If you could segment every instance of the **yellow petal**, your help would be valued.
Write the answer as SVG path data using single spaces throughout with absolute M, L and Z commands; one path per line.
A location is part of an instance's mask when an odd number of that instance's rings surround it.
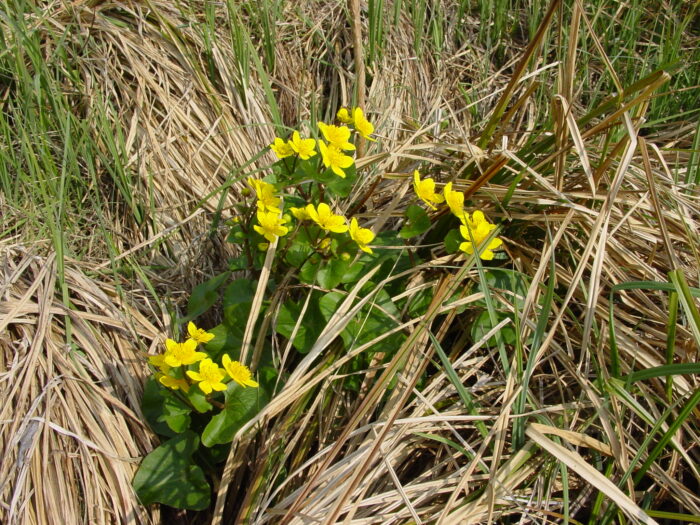
M 200 373 L 199 373 L 192 371 L 188 371 L 190 370 L 186 371 L 187 376 L 194 380 L 195 381 L 201 381 L 204 379 L 203 378 Z

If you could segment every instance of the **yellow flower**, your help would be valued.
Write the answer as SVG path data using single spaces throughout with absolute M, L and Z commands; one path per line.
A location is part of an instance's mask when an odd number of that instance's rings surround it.
M 289 144 L 292 150 L 297 153 L 302 160 L 307 160 L 316 154 L 315 148 L 316 142 L 314 138 L 302 139 L 297 131 L 294 131 Z
M 444 202 L 445 198 L 441 195 L 435 193 L 435 181 L 431 178 L 427 178 L 421 181 L 419 172 L 415 169 L 413 184 L 416 195 L 430 207 L 434 210 L 437 209 L 435 205 Z
M 324 203 L 319 203 L 317 210 L 312 203 L 306 206 L 306 210 L 310 218 L 326 231 L 337 233 L 343 233 L 349 230 L 344 216 L 332 214 L 333 213 L 328 205 Z
M 286 219 L 279 217 L 277 212 L 267 212 L 258 210 L 257 217 L 259 225 L 254 225 L 254 229 L 263 236 L 270 242 L 274 242 L 277 237 L 286 235 L 290 228 L 285 227 Z
M 462 192 L 454 191 L 452 189 L 452 182 L 450 182 L 445 185 L 443 192 L 444 198 L 450 209 L 453 214 L 462 220 L 466 216 L 464 210 L 463 211 L 464 195 Z
M 282 138 L 276 137 L 273 144 L 270 144 L 270 147 L 274 152 L 280 159 L 294 155 L 295 152 L 292 148 L 289 143 L 285 142 Z
M 350 236 L 357 244 L 360 249 L 365 252 L 370 254 L 374 252 L 367 245 L 375 238 L 375 234 L 369 229 L 359 227 L 357 219 L 353 217 L 350 224 L 349 231 Z
M 227 386 L 222 381 L 225 376 L 225 371 L 212 361 L 212 360 L 208 358 L 201 361 L 199 365 L 199 372 L 187 371 L 186 373 L 188 377 L 197 382 L 200 389 L 206 394 L 210 394 L 212 390 L 219 391 L 226 390 Z
M 198 344 L 202 344 L 206 343 L 210 341 L 215 337 L 214 334 L 209 333 L 204 330 L 205 329 L 197 328 L 193 322 L 189 322 L 187 328 L 190 338 L 197 342 Z
M 324 166 L 331 169 L 337 175 L 345 179 L 345 174 L 343 169 L 348 168 L 354 163 L 354 159 L 352 157 L 344 155 L 341 150 L 332 145 L 328 146 L 322 141 L 319 141 L 319 149 L 321 153 Z
M 248 179 L 248 183 L 255 192 L 258 200 L 257 202 L 258 210 L 279 213 L 281 199 L 274 194 L 275 190 L 273 185 L 261 180 L 251 178 Z
M 291 207 L 290 210 L 292 214 L 296 219 L 301 221 L 305 220 L 309 220 L 310 218 L 305 208 L 304 207 L 300 208 L 295 207 Z
M 499 237 L 493 238 L 485 247 L 483 244 L 490 234 L 497 226 L 488 222 L 481 211 L 475 211 L 470 220 L 467 213 L 464 219 L 465 224 L 460 227 L 460 233 L 466 242 L 461 243 L 459 249 L 468 254 L 474 253 L 474 242 L 478 246 L 480 258 L 484 260 L 492 260 L 494 256 L 493 250 L 502 245 L 502 241 Z
M 327 251 L 329 247 L 330 247 L 332 242 L 331 238 L 327 237 L 321 240 L 319 244 L 319 249 L 323 251 Z
M 150 356 L 148 359 L 150 364 L 156 367 L 163 373 L 168 373 L 171 367 L 165 362 L 165 358 L 167 354 L 167 353 Z
M 161 384 L 168 388 L 175 390 L 179 389 L 185 392 L 188 392 L 190 386 L 187 380 L 179 378 L 174 378 L 170 376 L 163 374 L 158 374 L 156 377 Z
M 361 108 L 358 107 L 353 110 L 353 122 L 354 126 L 358 133 L 366 139 L 374 141 L 370 136 L 374 131 L 374 127 L 364 116 L 363 112 Z
M 197 342 L 191 339 L 189 339 L 183 343 L 178 343 L 171 339 L 166 339 L 166 346 L 167 350 L 164 357 L 164 362 L 171 367 L 177 367 L 183 365 L 190 365 L 199 361 L 205 358 L 208 354 L 201 352 L 196 352 Z
M 341 107 L 338 111 L 336 115 L 337 119 L 342 123 L 347 124 L 351 124 L 353 123 L 353 119 L 351 115 L 349 110 L 347 108 Z
M 250 370 L 244 365 L 237 361 L 232 361 L 228 355 L 229 354 L 224 354 L 222 358 L 222 363 L 226 372 L 231 378 L 233 380 L 244 388 L 248 386 L 253 387 L 258 387 L 258 383 L 252 379 Z
M 355 150 L 355 146 L 351 143 L 349 141 L 351 134 L 350 129 L 346 126 L 342 126 L 328 125 L 319 121 L 318 126 L 327 142 L 333 147 L 335 147 L 341 150 Z

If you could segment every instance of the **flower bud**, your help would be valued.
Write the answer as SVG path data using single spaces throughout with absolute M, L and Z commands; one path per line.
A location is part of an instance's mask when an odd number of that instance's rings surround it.
M 351 259 L 351 255 L 347 252 L 342 252 L 340 255 L 341 260 L 345 261 L 349 261 Z
M 267 251 L 269 247 L 269 243 L 263 242 L 257 245 L 259 250 L 262 251 Z

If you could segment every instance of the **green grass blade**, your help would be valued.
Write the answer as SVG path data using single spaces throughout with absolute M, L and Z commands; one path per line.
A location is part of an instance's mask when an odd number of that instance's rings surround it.
M 529 354 L 525 369 L 521 375 L 521 392 L 518 399 L 515 404 L 514 411 L 517 415 L 523 413 L 525 410 L 529 388 L 529 382 L 535 367 L 535 361 L 540 345 L 544 338 L 554 297 L 554 289 L 556 281 L 556 266 L 554 250 L 551 251 L 549 274 L 550 276 L 542 303 L 541 311 L 538 315 L 538 321 L 534 332 Z M 513 448 L 519 448 L 524 444 L 525 418 L 516 418 L 513 423 Z M 520 338 L 520 331 L 517 330 L 518 338 Z
M 677 416 L 673 420 L 668 429 L 650 453 L 634 477 L 635 486 L 642 479 L 650 467 L 665 448 L 671 439 L 684 424 L 700 401 L 700 388 L 692 394 L 683 408 Z
M 661 377 L 677 375 L 687 375 L 700 374 L 700 363 L 681 363 L 677 364 L 664 365 L 650 368 L 634 372 L 628 375 L 625 379 L 627 384 L 631 384 L 638 381 L 641 381 L 656 377 Z
M 667 326 L 666 354 L 665 356 L 667 365 L 673 364 L 675 352 L 676 329 L 678 316 L 678 294 L 675 292 L 670 292 L 669 297 L 669 316 Z M 670 403 L 672 399 L 673 381 L 673 376 L 669 374 L 666 384 L 666 391 L 667 399 Z
M 678 298 L 684 312 L 698 348 L 700 348 L 700 313 L 695 303 L 692 298 L 693 296 L 692 290 L 688 285 L 684 275 L 680 270 L 674 270 L 669 273 L 669 277 L 678 295 Z
M 442 347 L 431 331 L 427 331 L 443 366 L 446 374 L 448 378 L 454 387 L 466 409 L 467 413 L 474 415 L 476 412 L 473 400 L 470 394 L 469 394 L 460 380 L 449 359 Z M 488 431 L 483 422 L 476 422 L 476 426 L 480 433 L 484 436 L 488 435 Z

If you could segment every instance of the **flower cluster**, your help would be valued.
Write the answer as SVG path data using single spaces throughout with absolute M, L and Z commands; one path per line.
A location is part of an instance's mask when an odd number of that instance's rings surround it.
M 263 236 L 268 242 L 274 242 L 276 238 L 286 235 L 290 229 L 285 226 L 287 219 L 281 216 L 281 198 L 275 195 L 275 190 L 274 186 L 261 180 L 251 178 L 247 180 L 251 187 L 255 192 L 257 199 L 257 216 L 258 224 L 254 226 L 254 230 Z
M 157 368 L 156 378 L 165 387 L 187 393 L 194 382 L 197 384 L 201 391 L 208 395 L 215 391 L 221 391 L 226 390 L 228 381 L 232 380 L 244 387 L 257 387 L 258 383 L 252 379 L 251 371 L 244 365 L 233 360 L 225 353 L 222 358 L 222 369 L 204 352 L 197 351 L 198 345 L 207 343 L 213 339 L 214 335 L 196 327 L 191 321 L 187 326 L 189 338 L 183 343 L 179 343 L 171 339 L 166 339 L 166 351 L 162 354 L 155 355 L 149 357 L 150 364 Z M 190 366 L 198 364 L 198 371 L 191 370 Z
M 486 260 L 492 260 L 494 256 L 493 250 L 502 245 L 502 240 L 497 237 L 492 238 L 487 245 L 485 242 L 497 225 L 488 222 L 482 211 L 478 210 L 472 213 L 470 219 L 469 214 L 465 213 L 461 219 L 463 224 L 460 227 L 460 232 L 465 241 L 460 244 L 460 250 L 467 254 L 471 254 L 475 252 L 474 246 L 476 245 L 480 258 Z
M 319 140 L 303 137 L 298 131 L 294 131 L 287 141 L 277 136 L 270 147 L 280 160 L 293 156 L 295 160 L 291 167 L 285 163 L 283 169 L 292 173 L 297 169 L 297 160 L 306 161 L 318 159 L 318 165 L 342 179 L 346 179 L 348 169 L 354 165 L 354 158 L 349 154 L 357 149 L 353 142 L 353 133 L 370 140 L 375 128 L 365 116 L 361 108 L 352 109 L 342 108 L 337 113 L 338 124 L 318 123 Z M 355 217 L 349 222 L 344 216 L 335 214 L 327 203 L 309 204 L 299 207 L 291 207 L 287 209 L 291 216 L 282 212 L 284 208 L 271 183 L 255 179 L 249 179 L 249 184 L 257 196 L 257 224 L 252 227 L 270 243 L 291 231 L 289 224 L 292 215 L 299 222 L 310 221 L 316 224 L 324 234 L 341 234 L 348 233 L 351 240 L 355 242 L 360 250 L 371 254 L 372 250 L 369 246 L 376 236 L 370 229 L 361 227 Z M 325 237 L 318 239 L 316 246 L 324 254 L 330 245 L 330 238 Z M 267 249 L 267 242 L 260 245 L 262 249 Z
M 374 130 L 374 126 L 366 118 L 361 108 L 355 108 L 351 111 L 346 108 L 341 108 L 336 115 L 342 125 L 327 124 L 323 122 L 318 122 L 318 128 L 324 139 L 302 138 L 298 131 L 294 131 L 287 141 L 277 136 L 270 147 L 279 159 L 295 156 L 302 160 L 308 160 L 317 155 L 316 145 L 324 166 L 338 176 L 343 178 L 347 177 L 345 171 L 354 164 L 354 158 L 344 153 L 346 151 L 355 151 L 355 146 L 350 140 L 353 131 L 347 125 L 353 126 L 356 133 L 369 140 L 375 140 L 370 137 Z
M 361 108 L 357 107 L 351 111 L 346 108 L 342 108 L 338 111 L 336 116 L 341 123 L 352 125 L 359 134 L 366 139 L 374 141 L 371 137 L 371 134 L 374 133 L 374 126 L 366 118 Z
M 370 229 L 360 227 L 356 218 L 352 218 L 348 226 L 347 219 L 342 215 L 335 214 L 328 205 L 324 203 L 320 203 L 317 207 L 313 204 L 309 204 L 302 208 L 291 208 L 292 214 L 300 221 L 310 220 L 320 227 L 325 233 L 336 233 L 340 234 L 348 232 L 352 240 L 357 244 L 358 248 L 367 253 L 371 254 L 373 253 L 368 244 L 374 240 L 375 235 Z
M 491 260 L 495 257 L 493 251 L 503 244 L 501 239 L 497 237 L 492 238 L 488 243 L 485 242 L 497 226 L 488 222 L 482 211 L 476 210 L 471 215 L 464 210 L 464 194 L 453 189 L 452 181 L 444 186 L 442 195 L 435 192 L 435 181 L 431 178 L 420 179 L 420 173 L 414 170 L 413 184 L 416 195 L 432 209 L 437 210 L 436 205 L 445 202 L 449 208 L 451 213 L 459 219 L 461 223 L 459 231 L 464 240 L 459 246 L 459 249 L 467 254 L 474 254 L 476 245 L 479 257 L 484 260 Z

